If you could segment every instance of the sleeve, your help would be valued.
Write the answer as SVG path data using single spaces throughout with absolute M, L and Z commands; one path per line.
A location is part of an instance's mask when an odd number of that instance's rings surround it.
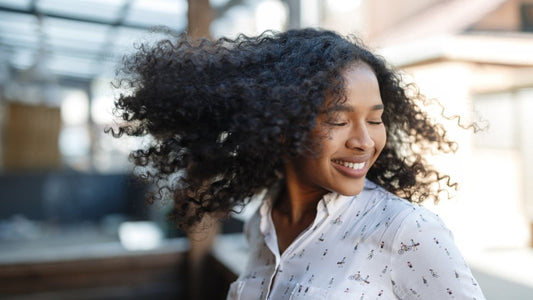
M 437 215 L 421 207 L 417 207 L 403 221 L 394 239 L 391 261 L 392 270 L 391 274 L 395 292 L 400 299 L 428 299 L 481 300 L 485 299 L 479 285 L 475 279 L 453 240 L 452 234 Z

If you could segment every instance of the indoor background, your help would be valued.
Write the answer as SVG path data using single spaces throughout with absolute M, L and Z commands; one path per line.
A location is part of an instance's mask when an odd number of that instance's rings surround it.
M 447 121 L 449 135 L 459 142 L 459 151 L 455 154 L 428 158 L 459 182 L 460 188 L 451 200 L 425 205 L 440 215 L 454 233 L 456 241 L 474 272 L 488 299 L 533 299 L 533 293 L 533 0 L 143 0 L 0 0 L 0 299 L 223 299 L 228 286 L 242 267 L 246 249 L 240 229 L 250 210 L 219 226 L 205 237 L 186 237 L 166 219 L 170 201 L 146 205 L 142 195 L 151 188 L 133 179 L 127 152 L 142 146 L 143 139 L 114 139 L 103 130 L 116 124 L 112 116 L 113 102 L 119 92 L 110 85 L 123 55 L 136 51 L 134 46 L 162 38 L 153 27 L 164 25 L 176 32 L 186 32 L 194 37 L 234 37 L 241 33 L 253 35 L 268 29 L 279 30 L 306 27 L 320 27 L 358 36 L 400 70 L 406 80 L 416 82 L 428 99 L 438 99 L 444 106 L 446 116 L 460 115 L 463 126 L 476 122 L 483 130 L 457 129 L 456 120 Z M 428 107 L 429 112 L 439 114 L 439 109 Z

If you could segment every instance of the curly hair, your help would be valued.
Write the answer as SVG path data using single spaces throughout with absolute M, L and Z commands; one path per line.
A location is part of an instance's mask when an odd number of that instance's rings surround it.
M 309 134 L 314 127 L 318 114 L 324 111 L 326 95 L 335 95 L 332 105 L 345 100 L 343 70 L 357 62 L 364 62 L 373 69 L 377 77 L 384 106 L 383 121 L 387 131 L 387 144 L 366 177 L 391 192 L 412 202 L 421 202 L 429 198 L 438 200 L 440 190 L 456 186 L 449 177 L 438 172 L 423 157 L 428 151 L 451 152 L 456 151 L 456 144 L 448 139 L 444 127 L 434 121 L 415 102 L 419 100 L 426 101 L 411 84 L 403 84 L 400 75 L 381 58 L 370 51 L 356 37 L 343 37 L 331 31 L 314 29 L 300 29 L 279 33 L 267 32 L 255 37 L 241 35 L 234 39 L 222 38 L 215 41 L 191 41 L 184 35 L 175 35 L 151 45 L 141 44 L 136 53 L 125 58 L 114 87 L 127 89 L 115 102 L 115 110 L 123 122 L 116 131 L 109 129 L 116 138 L 122 135 L 139 136 L 149 135 L 153 138 L 146 148 L 133 151 L 130 156 L 135 165 L 143 168 L 140 177 L 157 185 L 158 191 L 149 196 L 151 200 L 161 198 L 164 190 L 170 191 L 174 202 L 173 214 L 181 228 L 187 230 L 206 214 L 217 213 L 226 216 L 236 207 L 246 204 L 253 195 L 277 182 L 283 175 L 285 162 L 311 148 Z

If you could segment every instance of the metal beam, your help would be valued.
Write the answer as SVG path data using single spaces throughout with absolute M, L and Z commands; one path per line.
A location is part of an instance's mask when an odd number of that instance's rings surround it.
M 102 55 L 97 51 L 90 51 L 77 48 L 73 47 L 63 46 L 56 46 L 51 50 L 47 50 L 46 53 L 47 55 L 64 57 L 69 57 L 101 62 L 104 61 L 117 61 L 121 54 L 119 53 L 108 52 L 107 55 Z M 7 43 L 0 40 L 0 47 L 8 51 L 15 51 L 18 49 L 31 50 L 29 51 L 35 52 L 39 51 L 39 47 L 21 43 Z M 116 55 L 117 59 L 112 59 L 113 55 Z
M 123 27 L 137 29 L 148 30 L 152 28 L 152 26 L 148 26 L 141 24 L 127 23 L 123 23 L 123 20 L 120 18 L 113 22 L 108 22 L 94 18 L 86 17 L 77 17 L 61 14 L 46 12 L 39 11 L 34 8 L 27 10 L 10 7 L 4 5 L 0 5 L 0 10 L 5 12 L 22 14 L 27 15 L 32 15 L 44 17 L 54 18 L 72 21 L 87 23 L 97 24 L 102 25 Z

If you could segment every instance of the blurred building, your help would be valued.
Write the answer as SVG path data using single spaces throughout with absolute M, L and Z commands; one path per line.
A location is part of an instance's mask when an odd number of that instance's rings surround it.
M 16 294 L 24 291 L 27 274 L 37 274 L 42 281 L 34 281 L 35 291 L 61 290 L 61 283 L 69 282 L 71 297 L 75 298 L 75 289 L 87 289 L 91 282 L 95 299 L 109 293 L 128 299 L 158 294 L 159 299 L 178 293 L 181 286 L 172 286 L 172 280 L 186 280 L 173 268 L 184 261 L 188 245 L 174 240 L 148 253 L 132 252 L 105 243 L 117 242 L 119 225 L 125 221 L 149 219 L 161 224 L 166 207 L 146 208 L 142 202 L 142 187 L 131 185 L 127 153 L 142 144 L 142 139 L 117 140 L 103 133 L 104 128 L 114 124 L 111 113 L 116 92 L 111 89 L 110 83 L 122 55 L 133 52 L 135 43 L 152 42 L 161 36 L 149 31 L 152 26 L 165 25 L 178 32 L 188 30 L 196 35 L 233 36 L 239 33 L 256 34 L 267 29 L 280 30 L 303 27 L 324 27 L 346 34 L 355 33 L 403 72 L 406 80 L 416 82 L 428 99 L 437 98 L 444 106 L 446 116 L 461 116 L 460 123 L 467 126 L 473 122 L 490 127 L 477 133 L 456 127 L 457 119 L 447 121 L 450 137 L 458 141 L 460 148 L 455 155 L 433 158 L 434 162 L 460 182 L 461 188 L 456 197 L 431 208 L 440 213 L 453 231 L 460 246 L 475 265 L 488 267 L 497 280 L 512 280 L 506 287 L 527 296 L 533 285 L 533 278 L 527 271 L 527 262 L 533 262 L 530 250 L 524 250 L 533 242 L 533 119 L 529 116 L 533 111 L 533 0 L 174 0 L 0 0 L 0 205 L 0 278 L 5 282 L 23 281 L 17 285 L 4 284 L 0 292 Z M 224 257 L 242 250 L 219 245 L 210 283 L 223 295 L 224 283 L 239 269 L 228 267 L 232 261 L 242 265 L 242 257 Z M 48 248 L 34 248 L 35 257 L 28 260 L 28 241 L 47 241 Z M 52 238 L 54 231 L 73 239 L 70 245 L 65 238 Z M 80 280 L 70 276 L 87 267 Z M 439 114 L 437 106 L 427 106 L 429 112 Z M 55 252 L 52 244 L 57 242 L 63 249 Z M 62 223 L 70 225 L 69 230 L 59 229 Z M 64 259 L 79 258 L 76 265 Z
M 459 150 L 455 155 L 433 157 L 433 162 L 459 182 L 460 190 L 451 201 L 442 201 L 436 206 L 427 205 L 441 215 L 454 233 L 456 241 L 475 270 L 489 299 L 529 299 L 533 294 L 533 280 L 529 268 L 533 263 L 533 254 L 530 248 L 533 244 L 533 122 L 529 116 L 533 111 L 533 0 L 401 0 L 397 1 L 375 0 L 361 0 L 354 13 L 360 17 L 357 25 L 349 18 L 325 18 L 329 26 L 345 33 L 356 32 L 395 66 L 403 71 L 406 81 L 415 82 L 427 99 L 437 99 L 445 107 L 444 114 L 450 117 L 461 116 L 446 122 L 449 136 L 458 142 Z M 458 122 L 466 126 L 475 122 L 484 130 L 462 130 L 457 127 Z M 434 106 L 427 106 L 427 110 L 439 116 L 441 110 Z
M 439 100 L 445 107 L 444 115 L 450 116 L 459 115 L 464 126 L 475 122 L 485 130 L 473 134 L 475 130 L 457 130 L 457 119 L 449 123 L 449 135 L 458 141 L 460 150 L 455 156 L 439 159 L 443 169 L 455 175 L 462 186 L 458 198 L 464 207 L 450 208 L 450 222 L 468 222 L 469 214 L 476 213 L 477 225 L 452 224 L 463 243 L 479 248 L 496 247 L 522 247 L 532 242 L 533 206 L 533 151 L 531 139 L 533 135 L 533 124 L 528 116 L 533 110 L 533 0 L 408 0 L 388 1 L 384 0 L 332 1 L 323 2 L 342 6 L 346 2 L 359 3 L 349 8 L 350 14 L 327 13 L 320 18 L 321 24 L 347 34 L 355 33 L 361 37 L 396 67 L 402 70 L 406 81 L 416 83 L 427 98 Z M 496 218 L 505 220 L 505 226 L 498 222 L 494 222 Z M 440 113 L 440 108 L 428 107 L 436 113 Z M 445 214 L 446 208 L 435 208 Z M 332 13 L 336 6 L 332 5 L 328 8 Z
M 364 17 L 364 33 L 371 46 L 378 48 L 388 60 L 403 71 L 407 79 L 414 81 L 428 98 L 438 99 L 445 107 L 444 113 L 448 116 L 459 115 L 464 126 L 476 121 L 484 130 L 477 132 L 458 129 L 456 119 L 447 122 L 449 135 L 458 141 L 459 151 L 453 156 L 434 158 L 435 165 L 455 176 L 461 186 L 457 196 L 451 201 L 442 201 L 432 208 L 443 217 L 454 233 L 457 242 L 476 272 L 489 299 L 527 299 L 533 295 L 533 278 L 527 266 L 533 264 L 533 255 L 529 247 L 533 246 L 533 122 L 529 116 L 533 111 L 533 0 L 473 0 L 381 1 L 361 1 L 361 13 Z M 431 111 L 440 114 L 439 108 L 427 107 Z
M 445 163 L 449 170 L 459 176 L 464 186 L 461 195 L 462 200 L 478 212 L 477 218 L 483 225 L 460 226 L 459 234 L 467 231 L 471 243 L 481 247 L 510 247 L 523 246 L 531 240 L 530 228 L 533 220 L 533 150 L 531 140 L 533 129 L 528 113 L 533 112 L 533 1 L 512 1 L 493 0 L 489 1 L 394 1 L 396 15 L 389 18 L 372 18 L 372 12 L 378 10 L 371 5 L 380 5 L 379 1 L 370 1 L 368 18 L 372 20 L 368 25 L 370 41 L 383 49 L 382 53 L 396 65 L 410 74 L 428 97 L 435 97 L 443 103 L 449 115 L 460 114 L 465 120 L 465 124 L 474 121 L 489 127 L 475 135 L 459 131 L 450 133 L 458 138 L 460 150 L 457 155 Z M 507 220 L 504 226 L 494 221 L 495 218 Z M 499 239 L 493 238 L 497 232 Z M 387 20 L 382 23 L 376 20 Z

